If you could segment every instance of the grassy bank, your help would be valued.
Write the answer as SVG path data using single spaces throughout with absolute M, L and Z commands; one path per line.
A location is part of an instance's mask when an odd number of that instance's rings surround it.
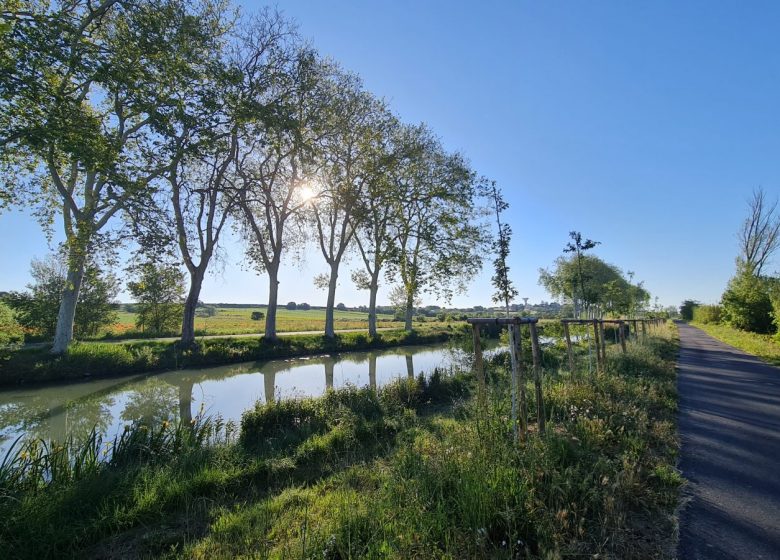
M 85 377 L 109 377 L 182 368 L 204 367 L 243 362 L 302 356 L 330 352 L 343 352 L 385 348 L 395 346 L 441 342 L 464 331 L 459 326 L 442 329 L 428 328 L 412 332 L 400 330 L 380 332 L 377 337 L 370 338 L 364 333 L 343 333 L 330 340 L 321 335 L 301 335 L 281 337 L 275 341 L 258 338 L 238 338 L 202 339 L 195 350 L 181 350 L 176 342 L 143 341 L 121 344 L 86 342 L 73 344 L 65 355 L 53 358 L 46 349 L 26 349 L 15 352 L 8 360 L 0 361 L 0 387 L 23 383 L 81 379 Z
M 768 363 L 775 365 L 780 366 L 780 341 L 776 336 L 753 333 L 742 331 L 726 325 L 720 324 L 692 322 L 691 324 L 696 327 L 701 329 L 719 340 L 753 355 Z
M 379 390 L 348 388 L 317 398 L 260 405 L 244 415 L 237 440 L 232 440 L 219 423 L 199 421 L 192 427 L 137 427 L 112 446 L 103 464 L 92 459 L 103 447 L 99 442 L 46 447 L 31 444 L 0 469 L 0 555 L 17 558 L 77 557 L 258 558 L 557 558 L 564 557 L 663 558 L 673 556 L 673 516 L 680 479 L 676 469 L 674 333 L 663 329 L 644 345 L 630 344 L 627 355 L 610 348 L 606 373 L 595 375 L 545 370 L 547 436 L 534 435 L 527 444 L 516 446 L 510 437 L 507 356 L 499 355 L 488 364 L 489 392 L 486 408 L 476 406 L 471 372 L 436 372 L 428 379 L 398 381 Z

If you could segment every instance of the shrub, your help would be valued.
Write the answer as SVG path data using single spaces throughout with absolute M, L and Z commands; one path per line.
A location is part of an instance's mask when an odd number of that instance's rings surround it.
M 694 321 L 706 324 L 716 324 L 720 322 L 722 313 L 722 308 L 718 305 L 701 305 L 694 308 L 693 313 L 693 319 Z
M 766 283 L 759 278 L 753 275 L 749 269 L 738 270 L 736 276 L 730 280 L 727 288 L 722 297 L 722 318 L 730 325 L 738 329 L 748 331 L 760 333 L 766 333 L 774 331 L 774 325 L 772 321 L 772 304 L 767 289 Z
M 286 304 L 286 309 L 289 310 L 295 310 L 297 309 L 297 305 L 296 302 L 292 301 L 291 301 Z
M 156 263 L 149 261 L 138 265 L 135 270 L 136 280 L 128 283 L 129 292 L 137 300 L 138 316 L 135 323 L 142 331 L 157 334 L 176 332 L 181 324 L 183 313 L 184 276 L 177 266 Z
M 24 336 L 22 328 L 17 322 L 11 309 L 4 303 L 0 302 L 0 359 L 7 358 L 10 353 L 23 342 Z
M 255 321 L 259 321 L 263 319 L 264 319 L 265 316 L 263 312 L 256 311 L 251 313 L 251 320 Z

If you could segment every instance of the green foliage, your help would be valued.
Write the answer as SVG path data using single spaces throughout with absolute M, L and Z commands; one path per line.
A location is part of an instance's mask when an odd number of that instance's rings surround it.
M 730 281 L 722 297 L 721 303 L 723 320 L 730 325 L 738 329 L 758 333 L 768 333 L 774 331 L 774 325 L 772 319 L 772 303 L 769 296 L 767 284 L 762 279 L 755 276 L 749 268 L 741 267 Z
M 135 271 L 136 280 L 128 283 L 128 290 L 137 302 L 137 325 L 142 331 L 159 335 L 175 332 L 180 327 L 183 313 L 184 285 L 184 277 L 178 267 L 171 265 L 154 263 L 147 261 L 136 267 Z
M 12 309 L 6 304 L 0 301 L 0 360 L 7 359 L 10 354 L 23 342 L 24 338 L 23 330 L 16 320 Z
M 539 283 L 554 297 L 561 297 L 571 301 L 577 300 L 582 302 L 581 307 L 590 309 L 598 313 L 611 313 L 617 315 L 625 315 L 632 314 L 643 307 L 649 299 L 649 293 L 640 285 L 634 285 L 624 278 L 622 273 L 616 266 L 606 263 L 595 255 L 574 255 L 568 258 L 562 257 L 557 259 L 552 270 L 540 269 Z
M 286 304 L 286 309 L 289 310 L 295 310 L 297 309 L 297 305 L 296 302 L 292 301 L 291 301 Z
M 33 336 L 49 339 L 54 335 L 60 303 L 67 276 L 67 268 L 65 258 L 57 255 L 52 255 L 43 260 L 32 259 L 31 267 L 32 283 L 27 285 L 27 292 L 11 292 L 6 298 L 6 303 L 13 308 L 20 324 Z M 81 338 L 95 335 L 101 329 L 114 323 L 117 317 L 115 299 L 119 292 L 119 283 L 113 274 L 103 272 L 95 263 L 87 263 L 80 290 L 74 324 L 74 330 L 77 337 Z
M 722 308 L 718 305 L 698 305 L 693 308 L 693 321 L 698 323 L 709 324 L 711 323 L 716 324 L 721 321 L 722 313 Z
M 689 321 L 693 320 L 694 310 L 696 306 L 700 305 L 700 303 L 694 300 L 684 300 L 679 309 L 681 317 L 684 320 Z
M 259 321 L 263 319 L 264 319 L 265 316 L 263 312 L 256 311 L 251 313 L 251 320 L 255 321 Z

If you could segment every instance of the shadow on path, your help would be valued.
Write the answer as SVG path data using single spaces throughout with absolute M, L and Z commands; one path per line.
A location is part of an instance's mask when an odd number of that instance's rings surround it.
M 780 559 L 780 370 L 714 339 L 700 330 L 683 323 L 679 325 L 681 347 L 678 363 L 678 386 L 680 398 L 679 425 L 682 445 L 680 466 L 689 483 L 686 492 L 689 502 L 681 513 L 679 555 L 680 560 L 759 559 Z

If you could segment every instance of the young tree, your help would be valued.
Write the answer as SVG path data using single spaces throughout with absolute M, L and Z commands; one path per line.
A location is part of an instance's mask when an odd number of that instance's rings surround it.
M 755 276 L 753 266 L 744 263 L 739 265 L 736 275 L 730 280 L 726 290 L 722 296 L 722 315 L 724 320 L 733 327 L 742 330 L 761 333 L 768 333 L 774 330 L 772 312 L 773 310 L 767 283 L 761 278 Z
M 170 162 L 159 160 L 159 141 L 168 133 L 179 103 L 177 92 L 181 81 L 188 79 L 194 62 L 212 50 L 219 28 L 220 4 L 186 2 L 181 0 L 122 2 L 114 0 L 56 0 L 52 3 L 21 0 L 10 11 L 4 11 L 3 59 L 16 61 L 0 72 L 0 146 L 3 170 L 11 173 L 7 183 L 13 186 L 16 201 L 35 206 L 43 224 L 48 227 L 57 212 L 61 214 L 68 252 L 67 279 L 60 298 L 53 352 L 63 353 L 72 339 L 76 309 L 88 255 L 109 239 L 103 233 L 114 216 L 145 196 Z
M 166 264 L 160 264 L 150 261 L 145 261 L 135 267 L 134 272 L 136 279 L 128 283 L 128 290 L 137 303 L 137 315 L 136 324 L 142 331 L 157 335 L 167 334 L 175 331 L 180 324 L 183 311 L 184 276 L 177 266 Z
M 576 231 L 571 231 L 569 234 L 574 243 L 568 242 L 564 249 L 564 253 L 574 253 L 576 259 L 577 275 L 576 277 L 578 289 L 572 293 L 572 301 L 574 305 L 575 317 L 580 319 L 581 306 L 585 299 L 585 282 L 587 279 L 583 270 L 582 261 L 584 252 L 593 248 L 600 243 L 589 239 L 583 241 L 581 233 Z M 579 299 L 575 296 L 579 295 Z
M 497 228 L 497 234 L 494 244 L 494 250 L 497 256 L 494 262 L 494 274 L 492 278 L 493 285 L 496 290 L 492 298 L 495 303 L 504 303 L 507 316 L 509 316 L 511 302 L 517 297 L 518 292 L 510 280 L 507 259 L 509 255 L 512 231 L 510 225 L 501 222 L 501 213 L 510 207 L 503 198 L 502 194 L 493 180 L 487 188 L 486 193 L 490 198 L 494 206 Z
M 748 201 L 749 213 L 738 233 L 740 252 L 737 263 L 756 277 L 760 277 L 765 265 L 780 246 L 780 212 L 778 212 L 778 201 L 769 202 L 762 187 L 753 192 L 752 198 Z
M 398 206 L 392 225 L 395 243 L 394 258 L 387 275 L 398 274 L 406 294 L 405 330 L 412 330 L 412 317 L 415 299 L 422 291 L 430 291 L 449 300 L 454 290 L 465 290 L 465 282 L 481 269 L 483 250 L 488 242 L 484 227 L 475 220 L 481 215 L 476 205 L 476 180 L 474 174 L 460 154 L 447 154 L 438 141 L 425 126 L 408 127 L 406 131 L 415 147 L 409 162 L 397 180 Z

